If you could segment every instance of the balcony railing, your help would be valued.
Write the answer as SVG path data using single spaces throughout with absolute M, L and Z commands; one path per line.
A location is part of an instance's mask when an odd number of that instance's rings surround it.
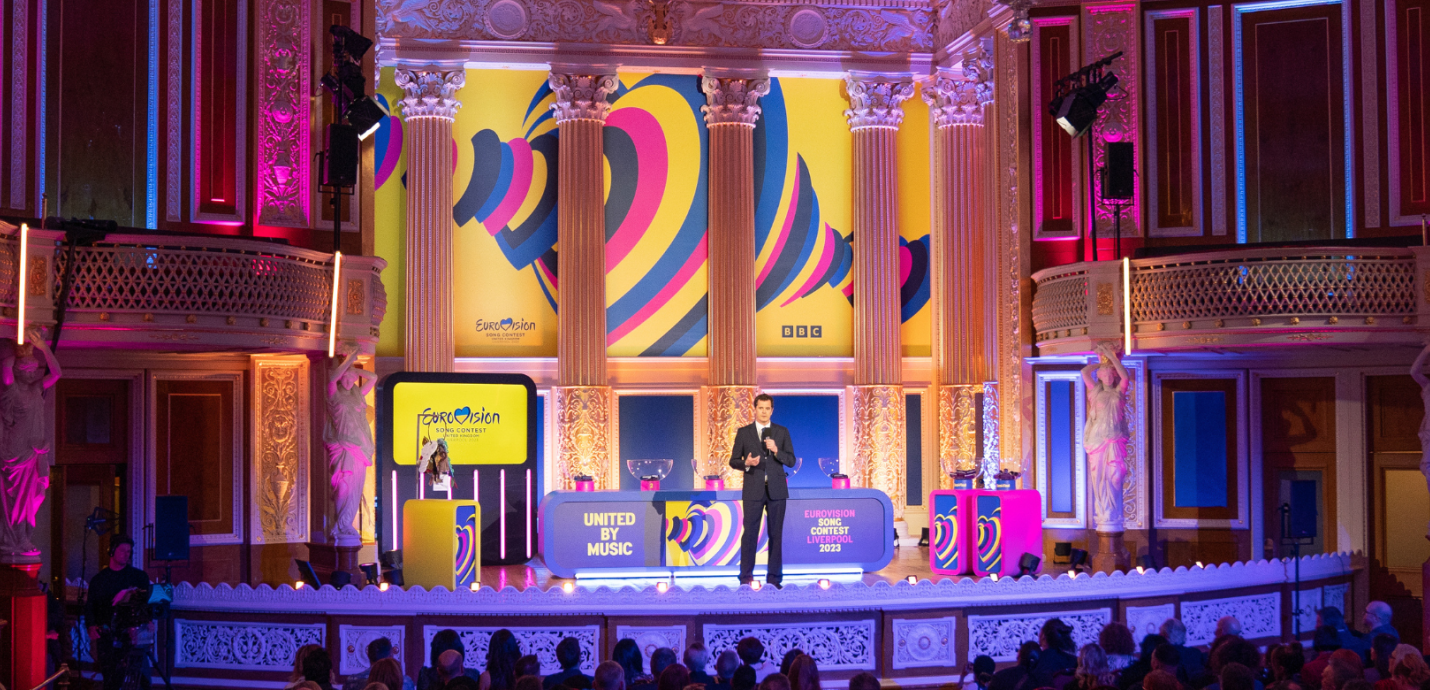
M 1430 325 L 1426 276 L 1430 251 L 1426 248 L 1343 248 L 1251 249 L 1129 261 L 1133 349 L 1164 350 L 1249 347 L 1319 343 L 1419 343 L 1418 324 Z M 1040 354 L 1050 355 L 1090 351 L 1096 341 L 1123 338 L 1123 263 L 1107 261 L 1080 263 L 1043 270 L 1033 275 L 1036 287 L 1031 314 Z
M 200 350 L 229 349 L 326 351 L 332 302 L 333 255 L 264 242 L 221 237 L 125 235 L 111 234 L 90 246 L 76 246 L 71 254 L 61 231 L 30 230 L 27 250 L 26 323 L 51 326 L 56 322 L 56 303 L 65 299 L 62 344 L 72 347 L 139 347 Z M 339 339 L 375 344 L 387 297 L 379 275 L 386 261 L 375 257 L 344 257 L 338 293 Z M 16 320 L 18 229 L 0 223 L 0 328 L 13 335 Z

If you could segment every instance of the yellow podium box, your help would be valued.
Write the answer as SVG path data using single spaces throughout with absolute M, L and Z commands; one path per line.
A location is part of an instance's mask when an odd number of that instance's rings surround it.
M 452 590 L 470 585 L 479 580 L 481 545 L 481 508 L 475 500 L 407 500 L 403 506 L 403 577 L 405 586 L 421 586 L 429 590 L 439 586 Z

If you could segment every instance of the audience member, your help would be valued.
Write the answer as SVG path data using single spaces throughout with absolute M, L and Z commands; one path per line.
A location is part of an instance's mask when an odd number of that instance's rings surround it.
M 1167 672 L 1177 678 L 1179 682 L 1187 682 L 1188 678 L 1184 668 L 1181 664 L 1180 652 L 1177 647 L 1168 642 L 1158 646 L 1153 651 L 1150 668 L 1154 671 L 1158 670 Z
M 1122 671 L 1119 676 L 1118 687 L 1124 690 L 1142 687 L 1144 678 L 1152 671 L 1152 659 L 1155 649 L 1167 643 L 1167 639 L 1159 634 L 1150 634 L 1144 637 L 1139 648 L 1140 652 L 1138 660 L 1134 662 Z
M 1390 674 L 1388 680 L 1377 684 L 1376 690 L 1419 690 L 1425 683 L 1430 682 L 1430 670 L 1419 650 L 1410 645 L 1403 644 L 1396 647 L 1390 656 L 1389 670 Z
M 681 690 L 690 683 L 691 675 L 689 671 L 684 665 L 677 663 L 671 663 L 664 668 L 658 679 L 657 690 Z
M 413 682 L 400 673 L 400 666 L 395 686 L 388 682 L 395 680 L 390 678 L 377 681 L 371 680 L 371 673 L 378 661 L 391 658 L 393 646 L 390 639 L 381 636 L 372 640 L 366 647 L 366 653 L 369 663 L 369 668 L 347 676 L 342 690 L 362 690 L 370 682 L 382 682 L 389 686 L 389 690 L 413 690 L 414 686 Z
M 1346 683 L 1356 679 L 1362 678 L 1361 669 L 1358 664 L 1349 663 L 1343 658 L 1335 657 L 1334 652 L 1322 675 L 1321 690 L 1343 690 Z
M 1195 678 L 1200 676 L 1205 672 L 1206 656 L 1199 648 L 1186 646 L 1186 626 L 1177 618 L 1168 618 L 1160 627 L 1159 632 L 1168 642 L 1176 647 L 1180 658 L 1180 665 L 1188 678 Z
M 312 651 L 324 648 L 320 645 L 314 644 L 308 644 L 299 647 L 296 651 L 294 657 L 294 665 L 289 677 L 285 690 L 296 688 L 297 685 L 304 682 L 303 664 L 307 657 Z
M 673 649 L 666 647 L 661 647 L 654 650 L 650 655 L 651 676 L 658 681 L 665 669 L 673 664 L 677 663 L 678 658 Z
M 1137 658 L 1137 647 L 1131 631 L 1126 625 L 1120 622 L 1114 621 L 1104 626 L 1099 635 L 1098 644 L 1106 654 L 1109 668 L 1115 671 L 1120 671 L 1133 663 Z
M 471 677 L 471 673 L 476 672 L 472 669 L 464 669 L 463 674 L 453 679 L 443 686 L 442 690 L 479 690 L 479 681 Z
M 789 676 L 791 666 L 798 657 L 804 653 L 798 648 L 788 650 L 782 658 L 779 672 L 787 676 Z
M 539 674 L 525 674 L 518 677 L 514 686 L 514 690 L 542 690 L 543 679 Z
M 1373 636 L 1370 641 L 1371 657 L 1371 664 L 1366 670 L 1366 679 L 1374 683 L 1390 677 L 1389 666 L 1392 654 L 1399 644 L 1397 639 L 1384 633 Z
M 1026 641 L 1020 647 L 1015 666 L 999 671 L 994 674 L 989 686 L 989 690 L 1034 690 L 1041 687 L 1035 673 L 1042 652 L 1038 642 Z
M 690 672 L 691 683 L 704 685 L 708 690 L 716 683 L 715 679 L 708 674 L 706 669 L 709 664 L 709 657 L 708 652 L 704 644 L 698 640 L 691 643 L 683 653 L 683 662 Z
M 598 665 L 592 678 L 592 690 L 624 690 L 628 670 L 615 660 L 602 662 Z M 620 648 L 622 642 L 630 642 L 634 648 L 635 644 L 634 640 L 622 640 L 617 643 L 616 649 Z M 636 652 L 637 661 L 640 661 L 638 646 Z
M 305 680 L 315 683 L 319 686 L 320 690 L 332 690 L 333 676 L 333 667 L 331 657 L 325 648 L 320 647 L 309 651 L 302 663 L 302 672 Z
M 1220 637 L 1228 635 L 1240 636 L 1242 628 L 1238 619 L 1233 616 L 1228 615 L 1220 618 L 1217 622 L 1214 633 L 1214 637 Z
M 541 664 L 539 658 L 535 655 L 524 655 L 517 660 L 514 669 L 514 675 L 518 679 L 524 676 L 532 676 L 541 677 Z
M 461 654 L 465 654 L 465 648 L 456 631 L 451 629 L 444 629 L 434 634 L 429 646 L 429 665 L 420 668 L 415 685 L 417 690 L 441 690 L 442 683 L 437 676 L 437 670 L 441 654 L 446 651 L 455 651 Z M 464 669 L 464 674 L 476 681 L 480 674 L 471 669 Z
M 488 647 L 485 670 L 479 675 L 479 690 L 514 690 L 516 676 L 516 663 L 522 656 L 519 642 L 511 631 L 504 628 L 492 633 Z
M 757 684 L 755 667 L 745 664 L 738 667 L 734 673 L 731 682 L 731 690 L 754 690 Z
M 772 673 L 765 678 L 759 685 L 759 690 L 791 690 L 789 679 L 784 673 Z
M 881 686 L 879 680 L 872 674 L 868 672 L 863 672 L 851 678 L 849 684 L 849 690 L 881 690 Z
M 1267 661 L 1270 679 L 1275 682 L 1291 681 L 1298 678 L 1305 663 L 1304 649 L 1301 644 L 1295 642 L 1284 645 L 1279 645 L 1273 650 L 1268 650 Z
M 736 652 L 744 664 L 753 668 L 761 664 L 765 651 L 763 644 L 757 638 L 751 637 L 747 637 L 741 639 L 736 646 Z
M 566 685 L 567 680 L 578 676 L 590 679 L 581 672 L 581 651 L 579 641 L 573 637 L 566 637 L 561 640 L 556 647 L 555 652 L 556 659 L 562 670 L 543 678 L 543 690 L 549 690 L 559 686 Z
M 1109 667 L 1106 653 L 1099 644 L 1091 643 L 1081 647 L 1077 656 L 1077 663 L 1072 681 L 1065 687 L 1069 690 L 1095 690 L 1100 687 L 1113 685 L 1116 681 L 1116 672 Z
M 1072 636 L 1072 627 L 1059 618 L 1054 617 L 1047 620 L 1041 628 L 1039 642 L 1042 649 L 1035 672 L 1040 678 L 1038 687 L 1052 684 L 1054 677 L 1060 674 L 1072 672 L 1077 666 L 1077 648 Z
M 1343 690 L 1374 690 L 1374 685 L 1369 681 L 1365 679 L 1352 679 L 1345 684 Z
M 1176 677 L 1164 671 L 1153 671 L 1146 674 L 1140 687 L 1144 690 L 1183 690 Z
M 440 655 L 436 669 L 438 686 L 444 686 L 457 677 L 465 675 L 465 658 L 463 653 L 455 650 L 447 650 Z
M 1231 662 L 1223 666 L 1220 673 L 1218 685 L 1220 690 L 1259 690 L 1260 683 L 1256 681 L 1254 671 L 1241 663 Z
M 731 690 L 730 685 L 735 672 L 740 666 L 739 656 L 732 649 L 726 649 L 716 658 L 715 665 L 716 676 L 714 685 L 708 685 L 706 690 Z
M 626 689 L 630 690 L 638 686 L 648 686 L 653 685 L 653 679 L 643 673 L 644 663 L 640 648 L 635 640 L 627 638 L 618 641 L 612 651 L 612 660 L 622 667 L 624 675 L 624 685 Z
M 385 684 L 378 682 L 370 682 L 361 689 L 363 690 L 389 690 Z M 304 685 L 309 685 L 313 687 L 317 687 L 316 684 L 305 682 Z
M 972 673 L 974 680 L 976 690 L 989 690 L 994 675 L 996 671 L 996 664 L 991 657 L 984 655 L 980 655 L 975 657 L 971 664 Z
M 1362 659 L 1362 667 L 1369 662 L 1369 644 L 1367 640 L 1363 639 L 1348 628 L 1341 610 L 1335 607 L 1325 607 L 1317 610 L 1317 627 L 1324 625 L 1329 626 L 1335 629 L 1340 641 L 1341 648 L 1355 651 Z
M 373 662 L 367 672 L 367 679 L 364 687 L 371 683 L 379 683 L 392 690 L 399 688 L 410 688 L 412 683 L 410 679 L 406 678 L 399 663 L 389 656 Z
M 311 681 L 301 681 L 301 680 L 290 686 L 295 690 L 322 690 L 318 684 Z
M 1366 630 L 1366 638 L 1372 640 L 1377 635 L 1383 634 L 1393 637 L 1399 645 L 1400 639 L 1398 632 L 1392 625 L 1392 610 L 1386 602 L 1380 601 L 1373 601 L 1367 604 L 1363 616 L 1362 622 Z
M 821 690 L 821 684 L 816 661 L 809 655 L 801 654 L 793 661 L 788 677 L 792 690 Z
M 1317 626 L 1313 634 L 1312 651 L 1316 654 L 1313 658 L 1305 663 L 1301 672 L 1301 679 L 1313 690 L 1317 689 L 1323 673 L 1329 661 L 1331 654 L 1341 648 L 1340 638 L 1334 627 L 1327 625 Z

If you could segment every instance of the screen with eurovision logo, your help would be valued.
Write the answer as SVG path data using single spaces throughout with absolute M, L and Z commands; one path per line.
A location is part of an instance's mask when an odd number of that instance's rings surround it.
M 378 533 L 380 550 L 401 549 L 403 503 L 412 499 L 475 500 L 481 505 L 481 560 L 483 564 L 525 563 L 536 551 L 536 510 L 541 483 L 537 448 L 539 408 L 534 382 L 526 375 L 431 373 L 400 372 L 387 376 L 379 386 L 377 398 L 378 455 L 377 464 Z M 439 461 L 444 455 L 450 472 L 444 477 L 419 471 L 424 454 L 430 465 L 444 466 Z

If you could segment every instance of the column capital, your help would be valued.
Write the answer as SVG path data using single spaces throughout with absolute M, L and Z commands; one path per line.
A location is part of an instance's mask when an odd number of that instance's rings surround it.
M 555 113 L 555 119 L 558 125 L 565 122 L 579 120 L 593 120 L 604 122 L 610 107 L 607 97 L 618 90 L 619 84 L 617 77 L 612 74 L 575 74 L 552 72 L 548 78 L 548 82 L 556 97 L 556 102 L 550 107 Z
M 456 112 L 462 103 L 455 98 L 455 93 L 465 85 L 465 71 L 461 69 L 454 70 L 438 69 L 419 69 L 397 68 L 394 74 L 394 81 L 402 90 L 404 95 L 401 101 L 403 119 L 426 117 L 454 120 Z
M 770 92 L 770 80 L 766 78 L 716 77 L 706 75 L 701 78 L 701 87 L 707 98 L 707 104 L 700 108 L 707 126 L 733 124 L 754 127 L 762 112 L 758 103 L 759 99 Z
M 923 100 L 929 104 L 936 128 L 943 128 L 958 125 L 984 125 L 984 106 L 994 100 L 993 63 L 992 57 L 981 44 L 963 54 L 961 76 L 941 71 L 930 81 L 922 92 Z
M 902 102 L 913 95 L 914 88 L 912 82 L 895 78 L 846 75 L 845 80 L 851 107 L 844 112 L 852 131 L 874 128 L 898 129 L 903 119 Z

